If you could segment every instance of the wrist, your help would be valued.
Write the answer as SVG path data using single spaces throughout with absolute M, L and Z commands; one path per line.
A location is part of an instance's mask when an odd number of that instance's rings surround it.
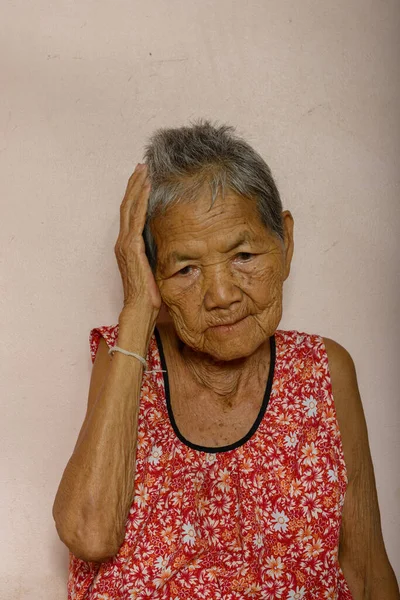
M 153 333 L 157 317 L 157 310 L 152 313 L 135 310 L 131 307 L 124 307 L 119 316 L 118 322 L 119 324 L 118 341 L 117 345 L 129 351 L 141 353 L 145 358 L 150 340 Z

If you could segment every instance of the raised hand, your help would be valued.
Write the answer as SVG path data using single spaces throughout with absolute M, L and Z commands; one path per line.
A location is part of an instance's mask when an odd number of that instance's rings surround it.
M 140 306 L 140 312 L 147 310 L 153 313 L 156 319 L 162 303 L 160 293 L 146 255 L 143 234 L 150 191 L 151 187 L 146 165 L 138 164 L 134 172 L 130 177 L 120 209 L 120 232 L 114 249 L 122 279 L 124 292 L 124 309 L 134 308 L 136 311 Z

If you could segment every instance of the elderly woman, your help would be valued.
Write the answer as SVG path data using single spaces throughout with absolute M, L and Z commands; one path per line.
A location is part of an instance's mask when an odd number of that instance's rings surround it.
M 90 337 L 93 366 L 86 417 L 59 487 L 53 511 L 58 534 L 70 551 L 69 600 L 198 599 L 352 599 L 394 600 L 399 597 L 396 580 L 385 552 L 366 426 L 352 358 L 340 344 L 318 335 L 277 329 L 282 315 L 282 287 L 289 274 L 293 250 L 293 215 L 283 210 L 278 191 L 266 162 L 229 127 L 200 122 L 192 126 L 157 131 L 146 150 L 146 164 L 139 164 L 130 178 L 120 212 L 120 231 L 115 250 L 123 282 L 124 303 L 117 325 L 93 329 Z M 158 318 L 162 306 L 168 318 Z

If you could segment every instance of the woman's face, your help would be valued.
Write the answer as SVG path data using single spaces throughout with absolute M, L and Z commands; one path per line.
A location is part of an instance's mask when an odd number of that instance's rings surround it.
M 285 236 L 284 244 L 267 230 L 261 221 L 257 211 L 255 202 L 228 191 L 223 200 L 220 196 L 210 208 L 210 197 L 202 197 L 196 202 L 182 203 L 169 207 L 165 213 L 155 218 L 152 224 L 152 230 L 157 247 L 157 265 L 155 274 L 162 298 L 173 321 L 178 337 L 192 349 L 210 355 L 217 360 L 227 361 L 250 355 L 275 332 L 281 319 L 283 282 L 288 277 L 293 249 L 293 218 L 287 210 L 283 213 Z

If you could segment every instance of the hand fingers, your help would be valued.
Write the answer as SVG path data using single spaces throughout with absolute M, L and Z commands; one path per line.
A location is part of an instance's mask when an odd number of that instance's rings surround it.
M 133 236 L 138 234 L 142 235 L 146 219 L 148 205 L 148 201 L 151 187 L 149 179 L 147 175 L 142 186 L 131 206 L 129 221 L 129 230 Z
M 130 177 L 128 181 L 127 187 L 126 189 L 125 196 L 129 193 L 133 185 L 140 177 L 140 175 L 147 171 L 147 165 L 142 163 L 138 163 L 136 166 L 134 171 Z
M 146 165 L 138 165 L 129 180 L 123 201 L 122 201 L 120 209 L 120 234 L 127 235 L 134 224 L 131 219 L 131 214 L 137 214 L 147 210 L 147 198 L 141 193 L 148 179 L 147 176 L 147 169 Z M 149 188 L 146 192 L 148 197 Z M 140 235 L 141 231 L 136 232 Z

